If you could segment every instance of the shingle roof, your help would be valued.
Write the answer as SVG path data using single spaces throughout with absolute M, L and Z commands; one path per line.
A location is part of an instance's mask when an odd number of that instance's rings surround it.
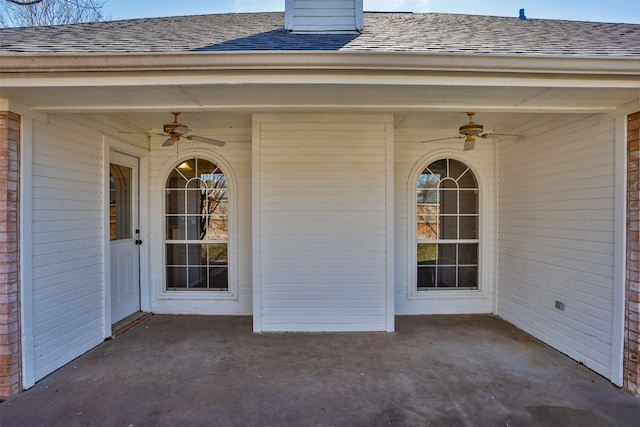
M 609 57 L 640 57 L 640 25 L 546 20 L 434 13 L 365 13 L 364 30 L 362 34 L 295 34 L 283 31 L 284 14 L 280 12 L 221 14 L 127 20 L 109 22 L 45 27 L 13 28 L 0 30 L 0 54 L 17 53 L 105 54 L 110 53 L 175 53 L 211 51 L 296 51 L 395 52 L 418 53 L 448 53 Z

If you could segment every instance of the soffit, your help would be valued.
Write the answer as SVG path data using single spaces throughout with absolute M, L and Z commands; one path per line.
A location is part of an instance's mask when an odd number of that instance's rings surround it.
M 304 110 L 309 111 L 330 110 L 403 112 L 412 111 L 461 111 L 580 112 L 610 112 L 618 106 L 640 98 L 640 84 L 636 87 L 548 87 L 502 86 L 387 84 L 250 84 L 136 86 L 0 87 L 0 98 L 7 98 L 38 111 L 86 112 L 145 111 L 233 111 L 252 112 Z

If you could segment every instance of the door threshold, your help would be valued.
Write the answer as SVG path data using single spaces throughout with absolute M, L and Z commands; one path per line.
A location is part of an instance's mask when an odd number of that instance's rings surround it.
M 153 313 L 148 313 L 139 311 L 130 315 L 116 323 L 112 327 L 112 334 L 110 339 L 114 339 L 121 336 L 143 323 L 151 317 Z

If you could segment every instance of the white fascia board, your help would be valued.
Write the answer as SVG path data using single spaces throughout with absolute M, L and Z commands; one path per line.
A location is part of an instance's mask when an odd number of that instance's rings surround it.
M 456 54 L 391 53 L 379 52 L 338 52 L 316 51 L 312 52 L 290 51 L 266 52 L 198 52 L 170 54 L 105 54 L 101 55 L 85 54 L 81 55 L 49 54 L 38 55 L 22 54 L 0 55 L 0 73 L 35 73 L 82 72 L 185 71 L 258 70 L 262 72 L 269 70 L 296 70 L 409 71 L 498 73 L 566 75 L 601 76 L 627 76 L 640 78 L 640 57 L 574 57 L 494 55 Z
M 283 70 L 241 70 L 187 71 L 183 70 L 161 71 L 152 70 L 145 72 L 138 71 L 96 72 L 75 72 L 67 71 L 56 73 L 21 72 L 17 73 L 0 73 L 0 88 L 57 87 L 167 86 L 260 84 L 258 85 L 295 85 L 310 84 L 317 85 L 328 84 L 341 85 L 442 86 L 509 87 L 580 88 L 623 88 L 636 89 L 640 88 L 640 76 L 627 74 L 595 74 L 587 75 L 566 74 L 561 77 L 555 74 L 544 74 L 531 72 L 515 74 L 491 72 L 483 73 L 476 71 L 465 73 L 458 72 L 412 71 L 384 69 L 375 70 L 365 69 L 358 72 L 350 70 Z

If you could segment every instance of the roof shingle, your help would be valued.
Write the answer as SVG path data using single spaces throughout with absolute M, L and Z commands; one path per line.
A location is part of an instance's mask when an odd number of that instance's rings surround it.
M 640 57 L 640 25 L 547 20 L 432 13 L 365 13 L 364 30 L 361 34 L 301 34 L 289 33 L 284 30 L 284 14 L 280 12 L 221 14 L 142 19 L 45 27 L 11 28 L 0 30 L 0 54 L 98 54 L 121 53 L 170 53 L 230 51 L 334 51 L 359 52 L 447 53 L 525 55 L 546 55 L 568 57 Z

